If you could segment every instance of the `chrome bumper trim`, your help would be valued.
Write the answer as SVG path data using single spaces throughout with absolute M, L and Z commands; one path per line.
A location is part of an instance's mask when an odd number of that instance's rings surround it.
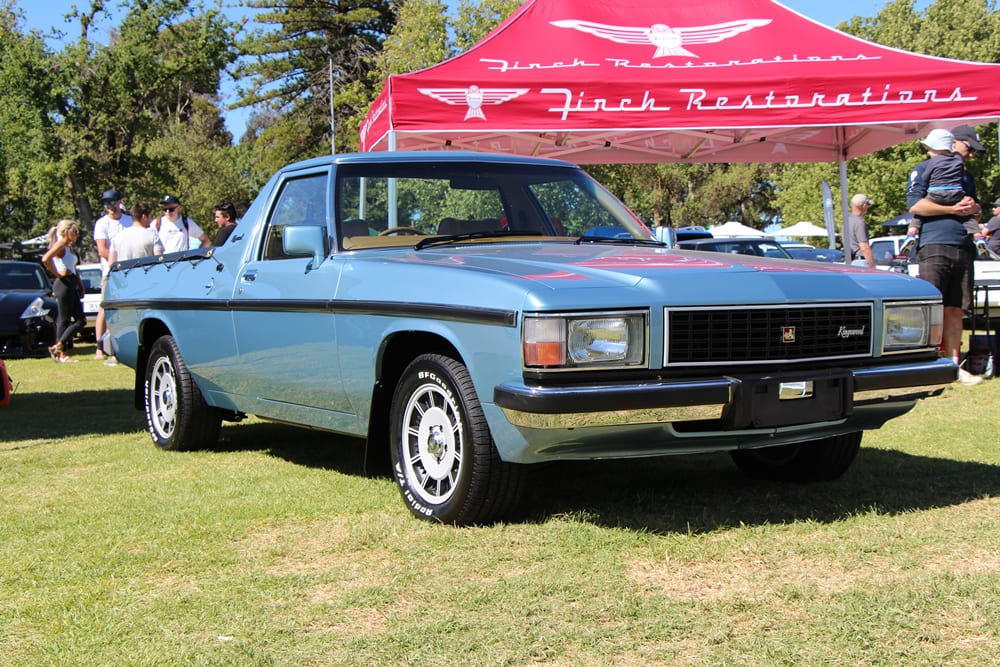
M 514 426 L 539 429 L 561 429 L 616 425 L 687 422 L 720 419 L 735 400 L 739 378 L 721 378 L 712 380 L 679 382 L 655 382 L 626 385 L 600 385 L 580 387 L 533 387 L 502 385 L 494 389 L 494 401 Z M 957 367 L 950 360 L 941 359 L 931 362 L 909 363 L 850 370 L 853 380 L 852 409 L 888 403 L 905 403 L 940 394 L 946 386 L 957 378 Z

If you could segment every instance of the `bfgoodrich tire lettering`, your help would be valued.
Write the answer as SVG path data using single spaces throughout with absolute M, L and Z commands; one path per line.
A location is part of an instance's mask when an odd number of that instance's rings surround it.
M 394 392 L 390 414 L 390 443 L 394 475 L 404 500 L 414 515 L 420 518 L 458 525 L 482 523 L 498 519 L 516 506 L 522 493 L 522 467 L 499 460 L 480 404 L 467 370 L 461 362 L 443 355 L 427 354 L 414 359 L 405 370 Z
M 148 431 L 157 447 L 168 450 L 187 450 L 208 447 L 217 441 L 221 425 L 221 411 L 207 406 L 200 391 L 191 376 L 172 336 L 166 335 L 161 337 L 153 344 L 146 367 L 144 390 L 144 400 Z
M 732 452 L 732 457 L 738 468 L 750 477 L 781 481 L 804 482 L 831 480 L 838 478 L 850 467 L 858 452 L 862 436 L 860 431 L 802 443 L 757 449 L 740 450 Z

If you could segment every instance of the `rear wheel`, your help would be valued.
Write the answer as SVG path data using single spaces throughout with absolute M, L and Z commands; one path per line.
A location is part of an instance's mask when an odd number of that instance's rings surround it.
M 161 337 L 153 344 L 146 366 L 144 399 L 148 430 L 155 444 L 164 450 L 188 450 L 209 447 L 217 441 L 221 426 L 222 413 L 218 409 L 208 406 L 185 364 L 172 336 L 166 335 Z
M 416 517 L 458 525 L 465 525 L 490 522 L 513 510 L 522 495 L 522 467 L 501 461 L 492 440 L 486 420 L 466 368 L 461 362 L 443 355 L 427 354 L 414 359 L 405 370 L 394 392 L 390 413 L 390 444 L 394 474 L 403 498 Z
M 730 453 L 739 470 L 752 477 L 780 481 L 804 482 L 832 480 L 841 476 L 852 464 L 859 450 L 862 432 L 854 432 L 815 441 L 755 449 L 738 450 Z

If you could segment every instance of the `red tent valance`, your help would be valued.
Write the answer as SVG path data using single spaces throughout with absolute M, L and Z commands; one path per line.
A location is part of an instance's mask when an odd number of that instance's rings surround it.
M 994 121 L 1000 118 L 1000 65 L 965 62 L 920 55 L 873 44 L 819 24 L 771 0 L 531 0 L 469 51 L 425 70 L 390 77 L 361 128 L 361 150 L 418 150 L 450 148 L 566 158 L 579 163 L 663 162 L 782 162 L 839 161 L 923 136 L 931 127 Z

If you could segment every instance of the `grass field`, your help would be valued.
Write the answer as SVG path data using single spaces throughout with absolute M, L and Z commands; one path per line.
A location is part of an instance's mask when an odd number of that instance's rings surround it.
M 743 478 L 725 455 L 550 466 L 536 472 L 530 506 L 518 522 L 461 530 L 411 519 L 392 481 L 362 476 L 360 442 L 251 420 L 223 427 L 222 441 L 211 451 L 172 454 L 154 448 L 131 401 L 131 369 L 106 367 L 79 348 L 79 363 L 57 365 L 46 359 L 8 362 L 17 387 L 11 406 L 0 409 L 0 662 L 6 665 L 337 665 L 341 664 L 612 665 L 626 664 L 729 665 L 985 665 L 1000 661 L 1000 378 L 975 387 L 955 386 L 879 431 L 866 433 L 856 465 L 839 482 L 782 486 Z

